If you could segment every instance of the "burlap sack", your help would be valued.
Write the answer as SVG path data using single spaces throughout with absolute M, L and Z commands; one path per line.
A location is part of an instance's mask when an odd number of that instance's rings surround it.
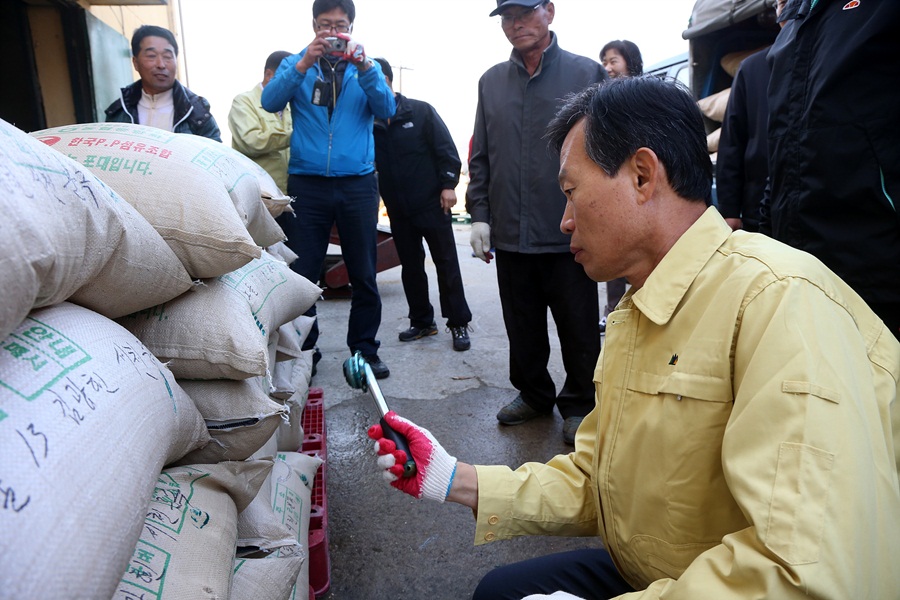
M 260 256 L 261 250 L 251 237 L 246 226 L 222 180 L 208 170 L 189 134 L 175 134 L 160 129 L 124 123 L 93 123 L 58 127 L 35 132 L 31 135 L 89 169 L 141 213 L 168 243 L 193 278 L 211 278 L 233 271 Z M 253 181 L 240 182 L 240 191 L 253 186 Z
M 179 383 L 194 401 L 208 428 L 211 440 L 207 445 L 184 456 L 177 464 L 200 464 L 213 463 L 229 460 L 245 460 L 262 447 L 275 433 L 282 422 L 286 422 L 289 412 L 285 406 L 269 398 L 264 391 L 258 377 L 244 380 L 212 380 L 204 381 L 180 380 Z
M 256 459 L 269 457 L 270 458 L 274 458 L 278 451 L 276 435 L 273 435 L 267 440 L 263 446 L 251 455 L 250 459 Z
M 731 89 L 730 87 L 721 91 L 698 100 L 698 105 L 704 115 L 714 121 L 720 123 L 724 120 L 724 116 L 726 109 Z
M 300 450 L 303 442 L 305 433 L 302 424 L 302 413 L 305 405 L 305 401 L 300 401 L 300 392 L 295 392 L 291 397 L 284 401 L 284 407 L 288 414 L 288 419 L 280 423 L 275 433 L 277 448 L 280 451 L 296 452 Z
M 4 497 L 0 523 L 0 597 L 14 599 L 37 598 L 110 598 L 138 539 L 151 492 L 162 467 L 209 441 L 200 413 L 166 367 L 153 357 L 134 336 L 106 317 L 69 303 L 33 311 L 0 345 L 0 487 Z
M 283 241 L 266 248 L 266 251 L 284 261 L 288 265 L 298 259 L 298 255 L 291 250 Z
M 235 600 L 291 600 L 291 593 L 303 565 L 306 561 L 306 557 L 302 556 L 269 559 L 249 558 L 241 558 L 235 559 L 232 591 L 231 597 Z M 306 600 L 307 596 L 299 596 L 296 600 Z
M 310 332 L 313 324 L 315 323 L 316 317 L 312 316 L 313 317 L 302 315 L 292 321 L 293 325 L 299 336 L 301 348 Z
M 270 211 L 263 199 L 282 198 L 283 196 L 271 176 L 255 162 L 231 147 L 205 137 L 185 135 L 178 143 L 197 145 L 197 151 L 191 162 L 202 166 L 223 182 L 255 242 L 260 246 L 265 247 L 284 241 L 286 236 Z
M 276 457 L 271 474 L 255 499 L 238 517 L 238 546 L 258 548 L 261 552 L 253 556 L 267 555 L 273 559 L 281 557 L 298 555 L 308 557 L 309 525 L 312 489 L 316 473 L 323 461 L 319 457 L 295 452 L 279 452 Z M 305 562 L 296 581 L 296 589 L 305 593 L 309 586 L 309 565 Z M 302 592 L 298 597 L 303 598 Z
M 134 333 L 157 357 L 167 363 L 175 376 L 184 379 L 238 379 L 266 375 L 269 368 L 267 345 L 269 333 L 305 312 L 319 298 L 320 288 L 294 272 L 281 262 L 265 255 L 229 274 L 210 280 L 166 304 L 118 319 L 120 323 Z
M 237 530 L 237 514 L 250 503 L 271 471 L 271 460 L 229 462 L 207 465 L 172 467 L 159 474 L 146 511 L 140 537 L 130 556 L 130 562 L 120 572 L 120 580 L 112 596 L 113 600 L 133 600 L 137 598 L 152 598 L 162 600 L 226 599 L 230 597 Z
M 4 338 L 32 309 L 55 304 L 67 299 L 113 318 L 170 300 L 190 288 L 191 280 L 178 259 L 151 225 L 132 207 L 88 171 L 66 157 L 50 149 L 4 121 L 0 120 L 0 301 L 0 339 Z

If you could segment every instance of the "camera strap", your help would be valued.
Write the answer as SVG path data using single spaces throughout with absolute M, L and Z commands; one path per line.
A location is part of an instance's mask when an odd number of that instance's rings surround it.
M 342 83 L 348 62 L 338 57 L 334 57 L 336 63 L 332 65 L 332 57 L 319 57 L 319 66 L 322 73 L 322 83 L 331 88 L 331 94 L 327 94 L 328 100 L 327 104 L 330 120 L 338 97 L 342 88 Z

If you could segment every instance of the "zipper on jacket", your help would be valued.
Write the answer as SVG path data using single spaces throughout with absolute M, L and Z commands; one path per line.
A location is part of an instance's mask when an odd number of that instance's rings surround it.
M 187 119 L 192 112 L 194 107 L 192 106 L 194 105 L 189 105 L 189 109 L 185 115 L 178 122 L 173 124 L 173 132 L 175 131 L 178 126 L 179 125 Z

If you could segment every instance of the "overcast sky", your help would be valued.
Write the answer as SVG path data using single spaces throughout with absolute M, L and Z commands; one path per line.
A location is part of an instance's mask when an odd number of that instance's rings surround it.
M 496 0 L 355 0 L 357 12 L 353 36 L 365 45 L 367 55 L 386 57 L 394 70 L 394 90 L 432 104 L 447 124 L 465 161 L 477 99 L 477 81 L 486 69 L 507 59 L 511 48 L 496 17 L 487 16 L 496 6 Z M 227 118 L 233 97 L 260 82 L 266 57 L 274 50 L 299 52 L 313 39 L 311 0 L 181 0 L 184 55 L 188 64 L 187 83 L 192 90 L 210 100 L 213 114 L 222 129 L 224 142 L 230 143 Z M 599 48 L 612 39 L 630 39 L 640 47 L 646 67 L 689 49 L 681 34 L 687 26 L 695 0 L 555 0 L 556 16 L 551 28 L 557 34 L 561 48 L 599 60 Z

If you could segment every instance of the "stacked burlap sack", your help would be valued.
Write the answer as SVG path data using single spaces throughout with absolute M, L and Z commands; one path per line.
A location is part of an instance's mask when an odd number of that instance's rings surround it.
M 318 299 L 320 288 L 288 269 L 284 234 L 273 218 L 290 205 L 266 173 L 236 151 L 206 139 L 129 124 L 88 124 L 50 129 L 27 135 L 0 119 L 0 346 L 0 554 L 0 598 L 62 597 L 87 598 L 281 598 L 308 595 L 307 539 L 311 482 L 321 460 L 297 453 L 303 438 L 299 415 L 308 389 L 312 361 L 300 349 L 311 322 L 301 315 Z M 244 554 L 273 557 L 235 562 L 239 544 Z M 241 527 L 254 534 L 246 540 L 238 535 L 239 518 L 250 522 Z

